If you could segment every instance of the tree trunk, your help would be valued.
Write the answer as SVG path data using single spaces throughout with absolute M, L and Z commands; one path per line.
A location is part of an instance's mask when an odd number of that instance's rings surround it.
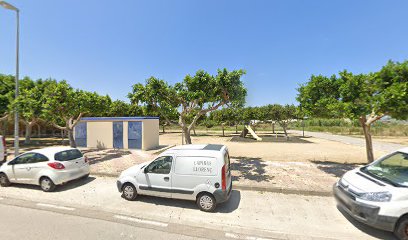
M 165 127 L 166 126 L 162 125 L 162 133 L 165 133 Z
M 25 139 L 24 144 L 30 144 L 31 142 L 32 125 L 32 124 L 28 122 L 24 124 L 26 125 L 25 132 Z
M 238 124 L 235 124 L 235 131 L 236 129 L 235 133 L 238 134 Z
M 367 125 L 366 117 L 365 116 L 361 116 L 363 117 L 360 117 L 360 123 L 363 129 L 364 137 L 365 137 L 366 149 L 367 159 L 368 163 L 370 163 L 374 161 L 373 147 L 372 143 L 372 139 L 370 131 L 370 125 Z
M 184 140 L 185 144 L 192 144 L 191 136 L 190 132 L 187 127 L 184 127 L 182 128 L 184 136 Z
M 271 125 L 272 125 L 272 133 L 275 134 L 275 124 L 273 121 Z
M 222 124 L 222 136 L 225 137 L 225 133 L 224 124 Z
M 195 129 L 195 124 L 192 129 L 193 131 L 193 135 L 196 136 L 197 135 Z
M 41 128 L 40 124 L 37 124 L 37 137 L 41 137 Z
M 67 129 L 69 138 L 69 141 L 70 147 L 75 148 L 76 148 L 76 144 L 73 134 L 73 130 L 71 129 Z

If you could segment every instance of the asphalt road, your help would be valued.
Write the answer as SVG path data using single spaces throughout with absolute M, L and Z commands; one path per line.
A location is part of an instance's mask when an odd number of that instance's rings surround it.
M 92 239 L 105 240 L 122 239 L 120 240 L 154 239 L 183 240 L 204 239 L 177 234 L 146 228 L 137 227 L 119 223 L 71 215 L 21 207 L 0 204 L 0 211 L 2 220 L 0 226 L 1 239 L 8 240 L 19 240 L 23 239 L 28 240 L 90 240 Z
M 188 236 L 215 239 L 393 239 L 392 234 L 374 229 L 360 224 L 338 210 L 333 197 L 323 197 L 281 194 L 277 193 L 251 191 L 233 190 L 231 198 L 228 202 L 217 207 L 216 212 L 212 213 L 206 213 L 198 210 L 194 202 L 143 196 L 139 196 L 136 201 L 130 202 L 121 198 L 116 186 L 114 178 L 97 178 L 91 177 L 86 180 L 79 180 L 58 188 L 56 192 L 45 193 L 35 186 L 14 185 L 6 188 L 0 188 L 0 205 L 17 206 L 34 209 L 39 209 L 76 216 L 113 222 L 112 229 L 116 228 L 120 229 L 115 223 L 127 224 L 137 227 L 148 228 L 163 232 Z M 96 232 L 112 228 L 105 226 L 101 229 L 96 222 L 83 229 L 85 231 Z M 68 226 L 62 222 L 51 221 L 56 229 Z M 24 225 L 17 220 L 12 225 L 15 230 Z M 10 218 L 10 216 L 3 218 L 3 208 L 0 208 L 2 220 Z M 41 221 L 35 219 L 33 213 L 33 226 Z M 46 217 L 42 224 L 47 224 Z M 25 215 L 18 213 L 16 217 Z

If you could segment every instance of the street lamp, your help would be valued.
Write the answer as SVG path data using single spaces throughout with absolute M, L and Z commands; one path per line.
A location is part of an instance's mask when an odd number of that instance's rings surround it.
M 16 26 L 16 65 L 15 84 L 15 99 L 17 99 L 19 94 L 19 82 L 18 84 L 19 76 L 19 9 L 8 3 L 4 1 L 0 1 L 0 6 L 1 6 L 6 9 L 11 10 L 16 12 L 16 21 L 17 19 Z M 14 122 L 14 141 L 15 155 L 16 157 L 19 153 L 19 116 L 18 111 L 17 104 L 15 105 Z

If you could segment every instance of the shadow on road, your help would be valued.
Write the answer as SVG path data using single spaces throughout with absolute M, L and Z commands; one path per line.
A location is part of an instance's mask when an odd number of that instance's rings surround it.
M 393 233 L 377 229 L 371 227 L 359 222 L 352 217 L 343 210 L 338 206 L 337 207 L 337 208 L 344 217 L 358 229 L 363 232 L 369 235 L 379 239 L 392 240 L 397 240 L 397 239 L 393 234 Z
M 95 180 L 96 178 L 93 177 L 89 177 L 85 179 L 79 179 L 68 182 L 66 184 L 57 186 L 54 192 L 62 192 L 70 190 L 75 188 L 80 187 L 89 183 Z M 20 188 L 36 190 L 41 190 L 40 186 L 36 185 L 21 184 L 13 183 L 10 187 Z
M 231 163 L 231 170 L 236 171 L 239 173 L 232 176 L 232 181 L 239 181 L 239 179 L 245 179 L 254 181 L 258 182 L 271 181 L 274 177 L 267 174 L 265 168 L 267 165 L 259 158 L 237 157 L 232 157 L 236 160 Z
M 358 167 L 362 165 L 358 164 L 343 164 L 334 162 L 326 161 L 310 161 L 315 164 L 316 164 L 316 167 L 326 173 L 336 177 L 342 177 L 345 173 Z
M 138 195 L 135 201 L 139 201 L 152 204 L 166 206 L 182 208 L 199 210 L 197 206 L 194 201 L 175 199 L 157 197 L 144 195 Z M 241 199 L 241 195 L 240 191 L 236 190 L 232 190 L 230 199 L 227 202 L 219 204 L 215 210 L 215 212 L 226 213 L 230 213 L 236 210 L 239 206 Z
M 280 143 L 305 143 L 303 144 L 314 143 L 305 139 L 309 138 L 308 137 L 294 136 L 289 136 L 289 140 L 283 135 L 280 134 L 276 135 L 275 134 L 271 135 L 259 134 L 258 136 L 262 138 L 262 141 L 258 141 L 254 139 L 249 135 L 248 134 L 245 138 L 238 136 L 233 136 L 230 141 L 233 142 L 252 142 L 257 143 L 261 142 Z

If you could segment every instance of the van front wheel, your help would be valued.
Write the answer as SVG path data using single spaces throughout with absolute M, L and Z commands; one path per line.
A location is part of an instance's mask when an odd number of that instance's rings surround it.
M 404 240 L 408 240 L 408 216 L 405 216 L 399 221 L 397 226 L 396 227 L 394 234 L 396 235 L 398 239 Z
M 198 207 L 201 211 L 210 212 L 214 211 L 214 210 L 216 207 L 216 201 L 214 197 L 211 194 L 207 193 L 201 193 L 197 198 L 197 202 L 196 202 Z

